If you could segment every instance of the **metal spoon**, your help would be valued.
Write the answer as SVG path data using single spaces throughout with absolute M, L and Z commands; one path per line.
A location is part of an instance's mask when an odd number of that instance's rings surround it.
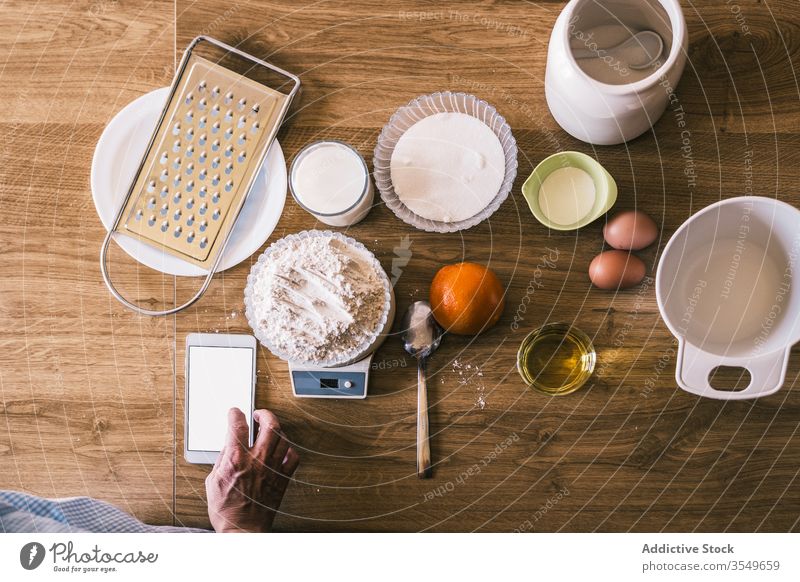
M 420 479 L 430 478 L 432 474 L 429 435 L 426 371 L 427 358 L 439 347 L 444 332 L 434 320 L 430 304 L 426 301 L 416 301 L 410 305 L 405 314 L 402 322 L 404 349 L 418 361 L 417 439 L 417 474 Z
M 638 70 L 646 69 L 659 59 L 664 49 L 663 40 L 660 35 L 653 31 L 645 30 L 635 34 L 620 44 L 611 48 L 594 50 L 586 48 L 576 48 L 571 50 L 575 59 L 599 58 L 599 51 L 604 50 L 605 54 L 621 60 L 618 54 L 635 47 L 639 49 L 644 61 L 636 63 L 628 61 L 628 65 L 631 69 Z

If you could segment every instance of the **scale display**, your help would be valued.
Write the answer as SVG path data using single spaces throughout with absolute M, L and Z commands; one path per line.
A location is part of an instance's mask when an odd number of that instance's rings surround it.
M 289 371 L 293 392 L 296 397 L 315 398 L 366 399 L 369 373 L 372 356 L 365 359 L 352 365 L 333 368 L 326 368 L 289 363 Z

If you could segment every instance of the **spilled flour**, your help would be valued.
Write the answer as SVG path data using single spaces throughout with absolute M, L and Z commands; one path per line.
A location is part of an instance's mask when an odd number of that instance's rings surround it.
M 292 361 L 305 362 L 320 362 L 340 359 L 353 352 L 382 330 L 377 329 L 384 309 L 384 289 L 382 280 L 370 257 L 343 241 L 330 236 L 290 239 L 274 250 L 255 274 L 252 297 L 253 313 L 261 331 L 272 344 Z
M 476 402 L 474 406 L 482 411 L 486 406 L 486 389 L 483 380 L 483 372 L 481 368 L 470 363 L 464 363 L 457 359 L 452 361 L 452 370 L 457 376 L 458 386 L 470 386 L 475 388 L 476 394 Z

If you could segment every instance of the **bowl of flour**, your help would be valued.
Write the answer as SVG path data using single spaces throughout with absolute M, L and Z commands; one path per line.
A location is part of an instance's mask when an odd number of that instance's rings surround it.
M 328 367 L 343 366 L 363 359 L 380 345 L 391 326 L 394 313 L 394 299 L 392 287 L 385 272 L 373 254 L 360 243 L 349 237 L 329 231 L 309 230 L 286 236 L 269 246 L 251 269 L 245 290 L 245 315 L 258 340 L 277 357 L 295 363 Z

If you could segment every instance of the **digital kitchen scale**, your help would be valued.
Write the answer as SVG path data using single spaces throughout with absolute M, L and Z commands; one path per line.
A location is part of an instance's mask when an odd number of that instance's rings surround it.
M 367 398 L 369 374 L 374 353 L 384 342 L 392 327 L 396 309 L 394 290 L 388 277 L 377 259 L 366 247 L 354 239 L 335 232 L 311 230 L 288 235 L 270 245 L 262 254 L 251 270 L 245 290 L 245 316 L 256 337 L 271 353 L 287 362 L 293 396 L 300 398 L 346 399 L 363 399 Z M 380 328 L 362 340 L 362 344 L 347 352 L 340 353 L 335 357 L 308 362 L 293 361 L 271 343 L 262 318 L 255 315 L 254 296 L 262 291 L 256 289 L 256 280 L 260 270 L 267 268 L 271 254 L 292 244 L 299 246 L 316 237 L 335 239 L 337 245 L 354 255 L 361 253 L 366 261 L 358 268 L 367 268 L 370 263 L 380 277 L 383 289 L 383 307 L 380 319 L 375 326 Z M 315 303 L 307 298 L 305 302 Z M 295 287 L 294 294 L 299 293 Z
M 294 397 L 306 398 L 364 399 L 367 395 L 369 372 L 372 360 L 372 353 L 362 360 L 350 365 L 332 368 L 328 368 L 298 363 L 288 362 L 289 372 Z

